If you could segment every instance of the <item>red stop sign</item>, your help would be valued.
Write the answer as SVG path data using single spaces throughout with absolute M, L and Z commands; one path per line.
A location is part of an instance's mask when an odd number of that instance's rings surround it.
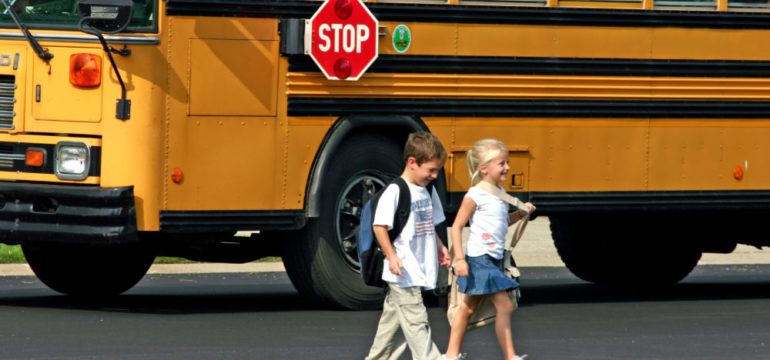
M 327 78 L 333 80 L 358 80 L 378 56 L 378 22 L 361 0 L 326 0 L 312 17 L 306 23 L 305 51 L 315 62 Z

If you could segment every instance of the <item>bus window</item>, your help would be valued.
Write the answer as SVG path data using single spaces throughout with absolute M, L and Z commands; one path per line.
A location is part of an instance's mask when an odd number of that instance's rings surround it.
M 753 9 L 766 9 L 770 8 L 770 0 L 728 0 L 728 8 L 731 9 L 752 10 Z
M 581 7 L 604 8 L 641 8 L 642 4 L 642 0 L 559 0 L 558 3 L 560 7 Z
M 495 4 L 510 4 L 514 5 L 519 4 L 530 4 L 528 5 L 534 4 L 545 5 L 548 0 L 488 0 L 480 1 L 476 0 L 476 1 L 472 0 L 468 1 L 464 0 L 459 1 L 464 4 L 478 4 L 482 5 Z
M 379 0 L 376 2 L 385 3 L 446 3 L 449 1 L 447 0 Z
M 9 0 L 10 4 L 18 14 L 22 22 L 30 28 L 49 29 L 78 29 L 79 15 L 76 8 L 77 0 Z M 155 32 L 154 15 L 157 5 L 156 0 L 134 0 L 133 19 L 125 32 Z M 16 26 L 7 11 L 2 11 L 0 15 L 0 27 L 7 28 L 15 28 Z
M 690 9 L 694 8 L 703 9 L 709 9 L 711 10 L 716 9 L 716 0 L 655 0 L 654 3 L 655 8 L 686 8 Z

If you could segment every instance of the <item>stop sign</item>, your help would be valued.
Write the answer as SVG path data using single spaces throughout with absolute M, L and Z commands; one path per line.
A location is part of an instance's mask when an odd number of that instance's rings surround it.
M 361 0 L 326 0 L 309 20 L 306 20 L 305 51 L 315 62 L 327 78 L 333 80 L 358 80 L 378 56 L 378 22 Z

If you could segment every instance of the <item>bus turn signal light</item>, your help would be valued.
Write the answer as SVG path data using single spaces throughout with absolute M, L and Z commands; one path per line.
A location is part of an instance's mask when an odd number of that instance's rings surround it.
M 100 85 L 101 81 L 101 57 L 97 55 L 86 53 L 78 53 L 70 56 L 70 81 L 72 85 L 83 87 L 95 87 Z
M 42 167 L 45 163 L 45 151 L 42 149 L 31 149 L 26 149 L 25 158 L 25 165 L 29 167 Z

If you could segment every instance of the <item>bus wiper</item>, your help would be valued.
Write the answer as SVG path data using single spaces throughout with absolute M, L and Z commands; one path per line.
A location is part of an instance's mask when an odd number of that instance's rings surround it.
M 34 37 L 29 31 L 26 25 L 22 23 L 18 15 L 15 11 L 12 6 L 8 4 L 7 0 L 0 0 L 5 7 L 8 14 L 10 15 L 17 26 L 23 33 L 26 38 L 37 55 L 43 60 L 47 62 L 53 58 L 53 54 L 52 54 L 45 49 L 43 49 Z

